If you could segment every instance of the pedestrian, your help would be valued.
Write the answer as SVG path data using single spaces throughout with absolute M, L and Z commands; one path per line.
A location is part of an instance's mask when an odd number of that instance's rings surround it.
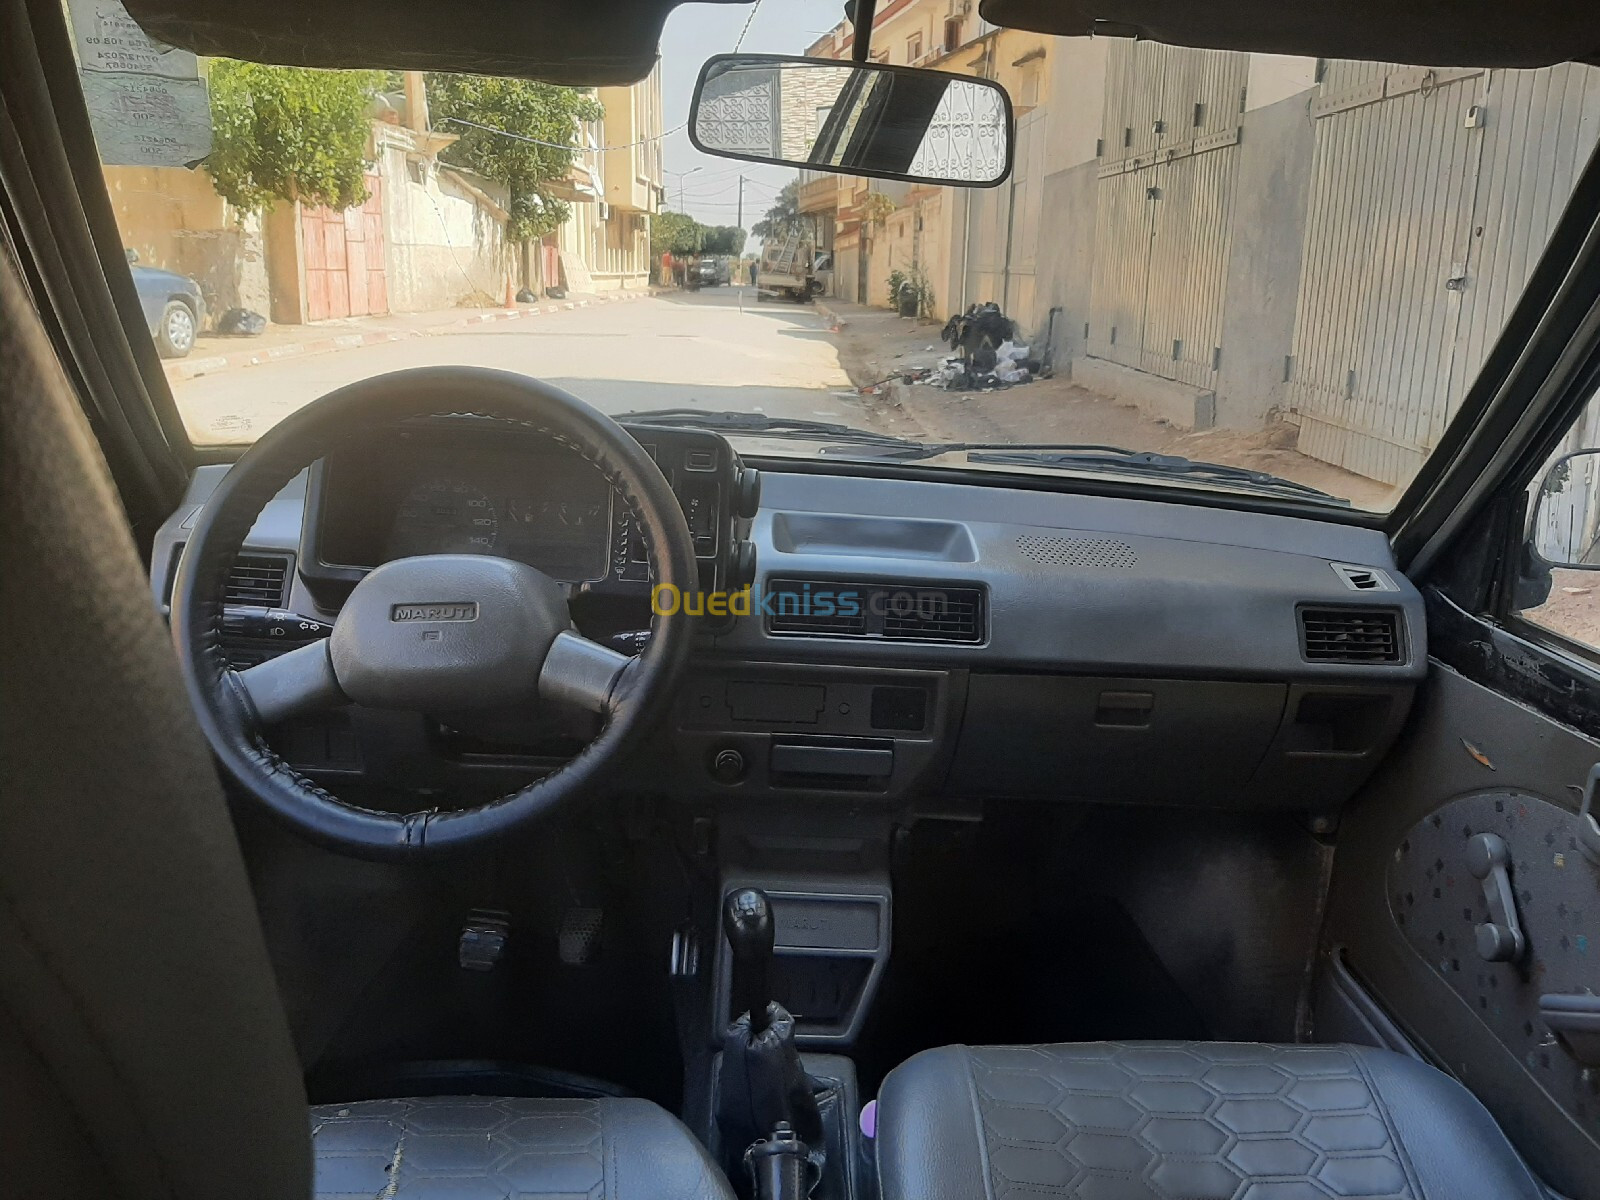
M 756 285 L 757 267 L 758 266 L 754 259 L 748 264 L 749 282 L 752 287 Z

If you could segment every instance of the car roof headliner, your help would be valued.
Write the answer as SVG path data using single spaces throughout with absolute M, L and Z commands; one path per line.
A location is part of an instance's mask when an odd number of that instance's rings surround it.
M 130 13 L 151 36 L 200 53 L 307 66 L 442 70 L 521 76 L 581 87 L 624 84 L 643 78 L 655 61 L 662 25 L 680 0 L 163 0 L 124 0 Z M 1600 24 L 1594 0 L 1123 0 L 981 0 L 980 13 L 996 24 L 1051 34 L 1141 37 L 1181 45 L 1431 65 L 1538 66 L 1574 59 L 1600 63 Z M 728 48 L 707 45 L 707 55 Z

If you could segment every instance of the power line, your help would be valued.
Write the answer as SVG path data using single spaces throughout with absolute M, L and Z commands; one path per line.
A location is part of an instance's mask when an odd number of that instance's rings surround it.
M 578 153 L 602 153 L 630 149 L 657 141 L 687 128 L 687 122 L 664 132 L 625 144 L 595 147 L 550 142 L 457 117 L 445 117 L 444 121 L 460 124 L 515 140 L 544 147 Z
M 754 19 L 761 6 L 761 0 L 756 0 L 755 4 L 750 11 L 734 47 L 734 53 L 738 52 L 742 45 Z

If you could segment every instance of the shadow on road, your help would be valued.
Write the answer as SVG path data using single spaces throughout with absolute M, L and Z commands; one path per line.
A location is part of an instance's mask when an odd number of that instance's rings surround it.
M 731 288 L 702 289 L 697 292 L 682 290 L 664 291 L 653 293 L 653 298 L 665 303 L 687 307 L 707 309 L 740 309 L 745 315 L 766 317 L 801 324 L 821 321 L 821 315 L 812 305 L 780 300 L 757 301 L 754 287 Z

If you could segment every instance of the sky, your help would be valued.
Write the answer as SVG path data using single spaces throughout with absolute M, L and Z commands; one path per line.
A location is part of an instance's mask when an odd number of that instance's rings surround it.
M 706 155 L 693 148 L 684 129 L 700 68 L 710 55 L 734 51 L 747 18 L 751 24 L 740 49 L 758 52 L 800 54 L 820 36 L 834 27 L 844 16 L 844 0 L 762 0 L 751 18 L 752 5 L 740 3 L 685 3 L 671 11 L 660 40 L 664 129 L 673 131 L 663 140 L 667 209 L 686 212 L 708 226 L 738 224 L 739 176 L 745 176 L 743 226 L 747 229 L 762 216 L 781 187 L 796 176 L 795 168 L 761 165 Z

